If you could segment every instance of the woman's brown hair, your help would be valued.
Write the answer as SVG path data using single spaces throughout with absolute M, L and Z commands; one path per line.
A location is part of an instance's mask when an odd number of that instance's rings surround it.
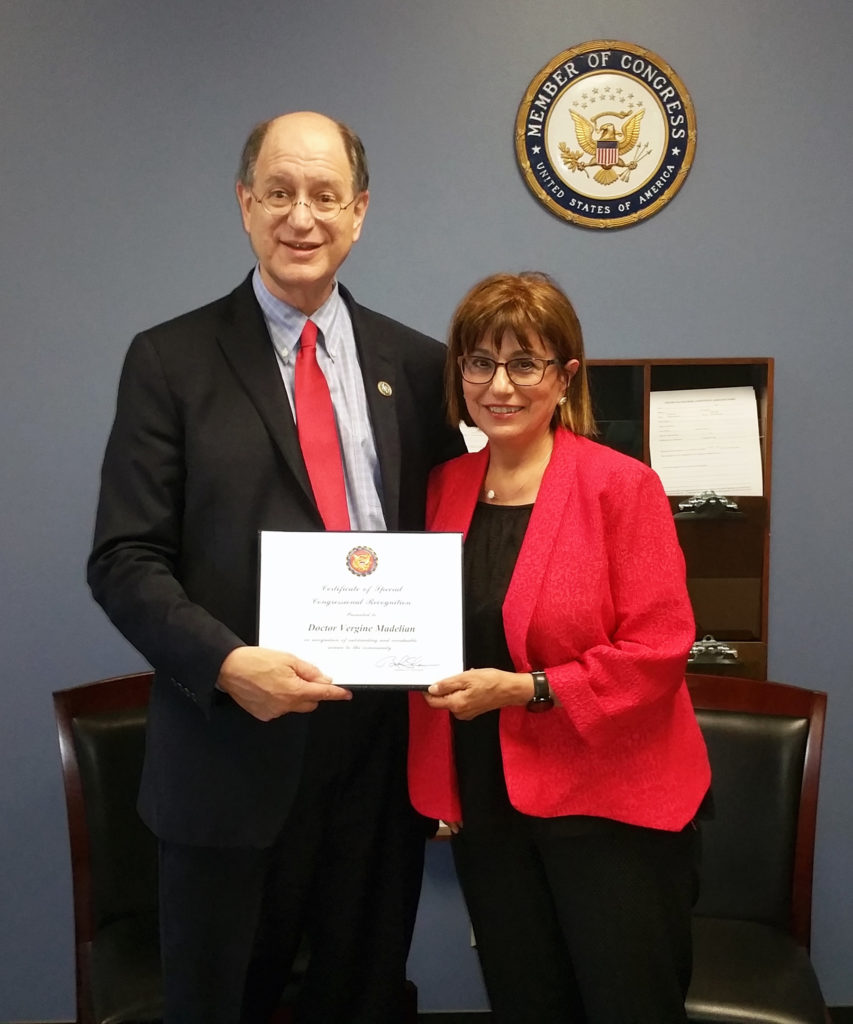
M 537 338 L 550 346 L 562 366 L 575 358 L 580 364 L 566 391 L 567 402 L 555 408 L 552 426 L 562 425 L 580 435 L 591 436 L 596 433 L 587 375 L 581 326 L 573 306 L 566 295 L 546 273 L 527 270 L 519 274 L 500 273 L 489 276 L 474 286 L 463 299 L 455 311 L 450 326 L 445 367 L 445 393 L 449 419 L 455 425 L 462 421 L 473 426 L 465 404 L 458 358 L 476 348 L 487 337 L 494 340 L 498 348 L 505 334 L 510 331 L 523 349 L 534 349 Z

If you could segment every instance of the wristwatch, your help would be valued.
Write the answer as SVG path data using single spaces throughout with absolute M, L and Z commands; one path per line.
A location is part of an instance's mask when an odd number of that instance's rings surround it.
M 554 705 L 554 700 L 551 694 L 549 683 L 546 675 L 544 671 L 532 671 L 534 690 L 533 697 L 527 702 L 526 707 L 527 711 L 534 713 L 538 713 L 550 710 Z

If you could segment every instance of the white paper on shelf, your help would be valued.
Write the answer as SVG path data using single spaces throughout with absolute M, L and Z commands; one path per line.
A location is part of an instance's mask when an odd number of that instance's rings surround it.
M 726 496 L 760 496 L 763 492 L 762 466 L 756 394 L 751 386 L 668 391 L 651 391 L 650 396 L 650 462 L 662 481 L 667 495 L 693 495 L 710 490 Z

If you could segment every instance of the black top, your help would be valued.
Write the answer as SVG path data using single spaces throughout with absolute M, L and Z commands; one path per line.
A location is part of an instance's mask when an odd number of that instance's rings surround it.
M 506 643 L 502 615 L 502 605 L 527 527 L 533 506 L 500 506 L 478 503 L 464 546 L 464 585 L 466 668 L 492 668 L 515 671 Z M 493 710 L 465 723 L 452 717 L 456 761 L 464 823 L 470 824 L 504 819 L 512 814 L 504 779 L 498 731 L 499 710 Z

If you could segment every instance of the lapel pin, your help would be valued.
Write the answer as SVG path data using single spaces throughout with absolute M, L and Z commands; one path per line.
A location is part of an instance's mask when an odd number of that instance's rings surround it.
M 387 382 L 383 380 L 377 383 L 378 391 L 385 397 L 390 397 L 393 392 L 391 385 Z

